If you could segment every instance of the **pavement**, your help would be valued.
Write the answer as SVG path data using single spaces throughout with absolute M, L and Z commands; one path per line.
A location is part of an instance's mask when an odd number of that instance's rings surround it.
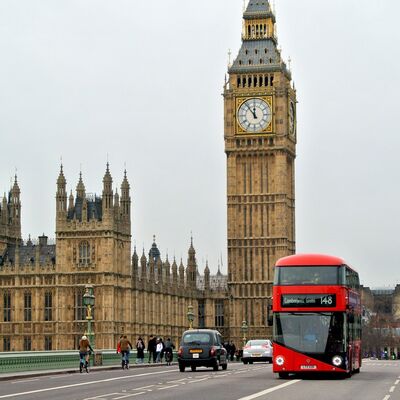
M 0 373 L 0 381 L 22 379 L 44 376 L 51 375 L 70 374 L 75 373 L 79 373 L 79 367 L 75 368 L 54 369 L 48 370 L 37 370 L 16 372 L 4 373 Z M 115 365 L 101 366 L 90 366 L 88 371 L 99 371 L 106 370 L 121 369 L 121 364 L 116 364 Z M 130 364 L 130 369 L 137 368 L 159 367 L 167 364 L 161 363 L 156 364 L 152 363 L 145 363 L 141 364 Z M 172 363 L 173 365 L 178 363 Z

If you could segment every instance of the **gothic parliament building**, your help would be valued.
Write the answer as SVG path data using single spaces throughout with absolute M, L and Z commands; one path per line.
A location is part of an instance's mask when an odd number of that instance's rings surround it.
M 188 325 L 188 305 L 193 307 L 195 326 L 219 329 L 226 340 L 232 340 L 238 345 L 242 340 L 242 322 L 246 321 L 248 326 L 247 337 L 258 338 L 270 336 L 271 331 L 266 322 L 272 293 L 273 267 L 278 258 L 295 253 L 295 209 L 294 164 L 296 153 L 296 93 L 291 81 L 291 73 L 282 59 L 277 43 L 274 14 L 268 0 L 250 0 L 243 14 L 242 44 L 237 57 L 229 67 L 224 86 L 224 133 L 227 173 L 227 239 L 228 273 L 211 275 L 207 264 L 200 275 L 192 239 L 189 245 L 187 261 L 162 259 L 155 240 L 149 252 L 131 252 L 131 193 L 126 171 L 118 195 L 107 163 L 101 196 L 87 195 L 81 174 L 74 195 L 68 191 L 62 165 L 57 179 L 56 200 L 56 239 L 54 245 L 43 235 L 36 242 L 21 239 L 21 213 L 20 190 L 16 176 L 13 186 L 0 204 L 0 351 L 58 350 L 75 349 L 78 338 L 86 331 L 87 323 L 83 296 L 86 284 L 92 285 L 95 302 L 92 312 L 96 349 L 114 349 L 120 335 L 124 333 L 133 340 L 140 334 L 147 343 L 149 335 L 171 337 L 175 345 Z

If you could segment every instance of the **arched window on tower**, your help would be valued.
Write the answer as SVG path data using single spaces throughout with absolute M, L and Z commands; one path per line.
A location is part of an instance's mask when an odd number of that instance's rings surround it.
M 83 265 L 86 266 L 90 264 L 90 246 L 88 242 L 86 241 L 84 241 L 80 243 L 79 248 L 79 265 Z

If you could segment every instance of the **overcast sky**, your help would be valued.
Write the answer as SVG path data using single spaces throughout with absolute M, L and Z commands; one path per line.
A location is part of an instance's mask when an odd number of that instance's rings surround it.
M 115 184 L 120 187 L 125 166 L 131 186 L 133 243 L 148 252 L 154 233 L 163 257 L 183 257 L 185 264 L 192 231 L 200 271 L 207 260 L 214 273 L 222 256 L 222 271 L 226 272 L 226 177 L 223 135 L 223 100 L 221 94 L 230 48 L 235 58 L 240 47 L 243 5 L 242 0 L 155 0 L 149 1 L 115 0 L 0 0 L 0 191 L 8 191 L 16 168 L 21 191 L 23 237 L 45 234 L 54 239 L 56 181 L 62 156 L 68 190 L 75 190 L 81 169 L 87 192 L 101 194 L 107 157 Z M 398 150 L 400 146 L 398 99 L 400 88 L 399 26 L 400 4 L 399 0 L 276 0 L 278 38 L 285 60 L 290 56 L 298 98 L 298 140 L 296 166 L 296 228 L 297 252 L 321 252 L 342 256 L 360 272 L 362 283 L 372 288 L 400 284 L 400 269 L 398 264 L 400 171 Z

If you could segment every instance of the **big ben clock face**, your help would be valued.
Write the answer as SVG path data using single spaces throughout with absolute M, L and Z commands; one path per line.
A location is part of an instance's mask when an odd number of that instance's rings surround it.
M 272 119 L 272 112 L 270 104 L 265 100 L 261 98 L 249 98 L 240 103 L 237 110 L 237 117 L 238 123 L 240 127 L 239 132 L 254 133 L 259 133 L 268 131 L 269 126 L 270 127 Z

